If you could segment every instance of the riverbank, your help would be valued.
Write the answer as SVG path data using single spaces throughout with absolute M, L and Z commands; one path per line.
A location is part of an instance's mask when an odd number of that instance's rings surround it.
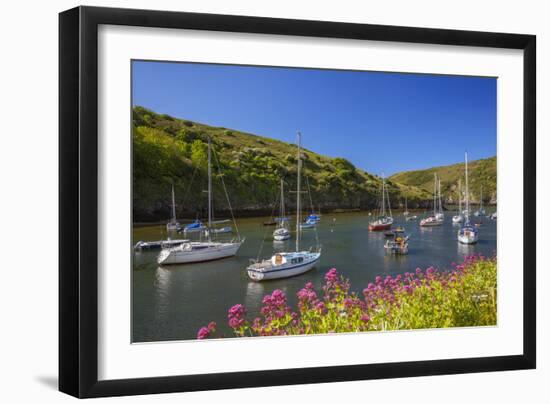
M 228 325 L 236 337 L 292 335 L 374 331 L 483 326 L 495 326 L 497 317 L 497 260 L 479 255 L 470 255 L 459 265 L 453 264 L 453 270 L 441 271 L 431 267 L 393 276 L 378 277 L 359 294 L 351 291 L 351 284 L 333 268 L 326 273 L 323 286 L 316 290 L 310 281 L 297 293 L 297 305 L 293 308 L 288 305 L 286 295 L 278 288 L 262 299 L 261 315 L 252 319 L 247 318 L 247 309 L 241 303 L 231 307 L 228 312 Z M 224 337 L 216 332 L 217 324 L 211 321 L 207 326 L 200 328 L 197 335 L 198 339 Z
M 377 209 L 366 209 L 350 208 L 348 209 L 340 208 L 329 210 L 321 210 L 321 215 L 335 215 L 351 213 L 363 213 L 367 216 L 377 215 L 378 211 Z M 244 215 L 235 215 L 235 220 L 244 219 L 256 219 L 261 218 L 266 220 L 273 217 L 273 212 L 268 212 L 261 211 L 257 212 L 248 212 Z M 154 226 L 160 225 L 164 226 L 167 222 L 167 220 L 160 220 L 156 221 L 146 221 L 134 222 L 133 226 L 137 227 Z M 424 209 L 409 209 L 410 215 L 421 215 L 432 212 L 429 207 Z M 181 223 L 190 223 L 196 220 L 196 216 L 185 216 L 177 218 Z M 443 207 L 443 210 L 449 212 L 457 211 L 458 206 L 448 205 Z M 230 212 L 220 212 L 217 219 L 227 219 L 231 217 Z M 392 209 L 394 216 L 403 215 L 404 209 L 400 208 Z M 491 211 L 496 210 L 496 204 L 490 205 Z M 292 218 L 293 214 L 287 216 Z

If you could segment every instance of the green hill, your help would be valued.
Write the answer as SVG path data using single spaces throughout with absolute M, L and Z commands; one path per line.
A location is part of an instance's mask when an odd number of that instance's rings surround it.
M 395 174 L 390 177 L 391 180 L 400 183 L 418 187 L 433 193 L 434 179 L 434 172 L 438 175 L 441 180 L 442 197 L 448 202 L 457 201 L 458 193 L 458 182 L 461 178 L 463 187 L 465 182 L 464 169 L 465 171 L 464 163 L 459 163 L 451 165 L 431 168 L 422 170 L 408 171 Z M 496 203 L 496 194 L 497 162 L 496 157 L 492 157 L 469 162 L 469 179 L 470 199 L 475 203 L 479 202 L 481 186 L 483 188 L 483 197 L 484 203 Z
M 269 138 L 220 127 L 214 127 L 157 113 L 139 106 L 133 109 L 133 213 L 135 222 L 167 219 L 169 215 L 171 185 L 174 184 L 178 217 L 194 218 L 198 214 L 205 216 L 207 199 L 203 191 L 207 183 L 207 138 L 211 138 L 216 157 L 213 170 L 214 202 L 217 217 L 227 215 L 228 206 L 219 176 L 223 176 L 233 210 L 239 215 L 271 214 L 279 192 L 279 181 L 282 176 L 287 190 L 296 188 L 296 146 Z M 326 211 L 338 209 L 372 209 L 377 206 L 380 192 L 380 178 L 360 170 L 344 158 L 323 156 L 308 150 L 303 150 L 303 188 L 309 182 L 314 208 Z M 397 184 L 394 180 L 388 180 L 390 199 L 395 207 L 400 206 L 406 194 L 410 207 L 425 206 L 430 197 L 429 193 L 414 186 Z M 287 193 L 286 200 L 288 208 L 292 210 L 295 205 L 295 196 Z M 309 196 L 304 197 L 304 206 L 309 209 Z

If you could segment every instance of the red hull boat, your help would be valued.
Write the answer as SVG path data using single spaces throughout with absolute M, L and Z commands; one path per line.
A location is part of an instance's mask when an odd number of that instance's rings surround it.
M 370 225 L 369 223 L 369 230 L 372 231 L 380 231 L 387 230 L 391 229 L 392 223 L 382 224 L 371 223 Z

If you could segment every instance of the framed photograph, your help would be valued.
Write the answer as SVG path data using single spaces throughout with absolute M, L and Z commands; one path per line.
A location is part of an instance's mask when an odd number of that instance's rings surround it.
M 524 369 L 535 368 L 535 251 L 535 162 L 536 38 L 528 35 L 157 11 L 80 7 L 60 13 L 60 259 L 59 390 L 79 398 Z

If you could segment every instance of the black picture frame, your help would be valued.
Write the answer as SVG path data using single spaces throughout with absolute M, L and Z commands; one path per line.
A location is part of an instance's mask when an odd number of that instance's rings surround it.
M 299 20 L 142 10 L 87 7 L 78 7 L 59 14 L 59 296 L 59 390 L 79 398 L 268 386 L 465 373 L 525 369 L 533 369 L 536 365 L 536 82 L 536 37 L 532 35 L 480 32 Z M 98 28 L 100 24 L 233 32 L 400 42 L 518 49 L 523 50 L 524 69 L 523 112 L 524 225 L 523 298 L 523 351 L 522 355 L 342 366 L 162 377 L 98 381 L 98 136 Z

